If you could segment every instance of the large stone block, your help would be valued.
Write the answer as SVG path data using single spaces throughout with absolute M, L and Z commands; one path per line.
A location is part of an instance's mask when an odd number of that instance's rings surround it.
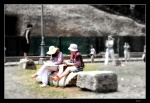
M 20 59 L 20 62 L 18 63 L 18 67 L 22 69 L 27 69 L 36 70 L 36 66 L 33 60 L 31 59 L 26 60 L 28 59 Z
M 76 85 L 82 89 L 86 89 L 91 90 L 97 92 L 107 92 L 116 91 L 118 87 L 117 76 L 114 72 L 110 71 L 89 71 L 87 72 L 79 72 L 77 77 L 77 81 Z

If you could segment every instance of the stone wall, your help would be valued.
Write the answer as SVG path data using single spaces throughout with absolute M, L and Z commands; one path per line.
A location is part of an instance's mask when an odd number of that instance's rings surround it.
M 136 36 L 145 35 L 145 25 L 139 24 L 137 23 L 133 20 L 129 18 L 124 17 L 110 14 L 97 9 L 89 5 L 48 5 L 48 4 L 43 6 L 44 24 L 44 35 L 51 36 L 101 36 L 106 35 L 104 36 L 110 35 L 110 34 L 115 36 L 119 35 L 123 36 L 127 35 Z M 17 17 L 18 19 L 16 24 L 17 24 L 16 30 L 17 30 L 16 34 L 14 35 L 20 35 L 21 33 L 25 28 L 28 23 L 32 23 L 34 27 L 32 32 L 32 36 L 41 35 L 41 5 L 37 4 L 5 4 L 5 15 L 13 15 Z M 5 24 L 8 25 L 10 24 Z

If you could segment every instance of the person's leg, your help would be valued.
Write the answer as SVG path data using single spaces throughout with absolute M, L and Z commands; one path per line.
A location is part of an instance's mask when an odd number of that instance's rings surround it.
M 114 50 L 112 50 L 114 49 L 110 50 L 110 55 L 112 60 L 112 64 L 115 65 L 115 59 L 114 54 Z
M 125 50 L 124 53 L 125 62 L 127 62 L 127 52 Z
M 60 80 L 62 78 L 68 74 L 69 74 L 70 70 L 67 68 L 61 75 L 57 75 L 54 77 L 50 76 L 51 79 L 55 81 L 55 82 Z
M 94 53 L 92 56 L 92 63 L 94 63 Z
M 42 82 L 43 84 L 39 86 L 43 87 L 47 86 L 48 82 L 48 80 L 49 76 L 48 78 L 49 74 L 51 74 L 52 71 L 58 71 L 58 66 L 52 66 L 48 67 L 45 67 L 45 69 L 43 69 Z
M 130 61 L 130 52 L 128 52 L 128 61 Z
M 57 74 L 57 75 L 61 75 L 62 74 L 64 70 L 64 66 L 59 66 L 59 70 Z
M 48 77 L 51 72 L 49 72 L 48 68 L 45 68 L 42 76 L 42 85 L 39 86 L 42 87 L 46 87 L 48 83 Z
M 42 76 L 44 72 L 44 69 L 47 67 L 45 65 L 41 65 L 43 66 L 34 74 L 30 76 L 33 78 L 34 78 L 38 76 Z
M 25 57 L 25 59 L 28 59 L 28 55 L 30 44 L 26 44 Z
M 91 55 L 91 63 L 93 63 L 93 55 Z
M 48 72 L 54 71 L 58 71 L 58 68 L 60 67 L 56 66 L 51 66 L 49 67 L 45 67 L 50 71 Z
M 59 74 L 60 79 L 69 74 L 70 72 L 70 67 L 66 68 L 66 69 L 60 76 Z
M 27 53 L 25 51 L 24 54 L 24 58 L 27 59 L 29 59 L 27 57 Z
M 71 67 L 67 67 L 65 71 L 60 75 L 58 76 L 61 78 L 62 78 L 67 75 L 71 72 L 78 70 L 75 66 L 69 66 Z
M 55 77 L 51 77 L 52 80 L 57 81 L 58 81 L 62 78 L 67 75 L 72 71 L 75 71 L 77 68 L 74 66 L 70 66 L 72 67 L 67 67 L 65 71 L 60 75 L 58 75 Z
M 109 54 L 108 50 L 106 50 L 105 56 L 105 60 L 104 64 L 107 65 L 108 64 Z

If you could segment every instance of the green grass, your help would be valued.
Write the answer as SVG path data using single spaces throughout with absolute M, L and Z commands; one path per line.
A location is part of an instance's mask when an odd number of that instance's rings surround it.
M 19 71 L 17 75 L 20 76 L 19 81 L 23 82 L 25 86 L 24 90 L 25 89 L 31 92 L 32 95 L 35 95 L 39 98 L 43 97 L 43 98 L 47 97 L 49 98 L 53 98 L 57 97 L 64 98 L 66 97 L 66 94 L 63 92 L 59 92 L 61 91 L 51 89 L 51 87 L 46 88 L 42 88 L 38 85 L 40 85 L 40 83 L 38 83 L 35 79 L 30 77 L 32 74 L 36 73 L 41 66 L 42 65 L 37 65 L 37 70 L 24 70 L 18 69 L 18 71 Z
M 112 66 L 110 62 L 106 67 L 103 63 L 92 63 L 94 64 L 89 63 L 85 63 L 85 66 L 84 71 L 112 71 L 116 73 L 118 77 L 118 91 L 120 91 L 120 94 L 125 93 L 124 89 L 126 89 L 126 92 L 135 92 L 135 93 L 143 91 L 144 88 L 145 91 L 146 86 L 146 82 L 145 84 L 146 78 L 146 70 L 145 63 L 143 62 L 130 62 L 128 63 L 124 63 L 125 66 Z M 42 65 L 37 65 L 37 70 L 24 70 L 18 69 L 18 71 L 17 75 L 20 77 L 19 80 L 22 84 L 22 80 L 23 82 L 26 90 L 30 91 L 31 94 L 37 96 L 37 98 L 68 98 L 70 94 L 69 92 L 65 91 L 65 89 L 58 87 L 57 88 L 53 86 L 48 87 L 44 88 L 42 88 L 38 85 L 40 84 L 34 80 L 36 79 L 29 77 L 37 71 L 41 66 Z M 145 94 L 142 92 L 141 96 L 142 94 L 142 96 Z M 136 89 L 135 87 L 136 85 Z M 127 96 L 128 98 L 128 95 Z

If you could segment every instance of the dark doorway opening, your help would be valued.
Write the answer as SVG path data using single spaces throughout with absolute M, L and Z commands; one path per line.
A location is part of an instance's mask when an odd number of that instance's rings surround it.
M 10 36 L 14 36 L 18 34 L 16 34 L 17 32 L 17 23 L 18 19 L 17 16 L 13 15 L 5 15 L 5 35 Z

